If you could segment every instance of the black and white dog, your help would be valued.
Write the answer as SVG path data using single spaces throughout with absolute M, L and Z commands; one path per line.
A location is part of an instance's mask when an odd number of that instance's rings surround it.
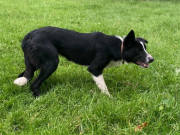
M 34 76 L 34 72 L 38 69 L 40 69 L 39 75 L 31 84 L 31 89 L 33 93 L 36 97 L 40 95 L 39 89 L 42 83 L 56 70 L 58 66 L 59 60 L 58 54 L 62 55 L 69 60 L 81 65 L 88 66 L 88 70 L 92 75 L 93 78 L 101 92 L 106 94 L 110 96 L 102 74 L 104 68 L 109 67 L 117 66 L 125 62 L 128 63 L 134 63 L 142 67 L 147 68 L 154 59 L 151 55 L 147 53 L 145 43 L 149 43 L 145 39 L 141 38 L 135 38 L 134 30 L 131 30 L 124 40 L 120 37 L 116 36 L 107 35 L 100 32 L 88 33 L 81 33 L 73 31 L 55 27 L 45 27 L 31 31 L 25 36 L 22 42 L 22 47 L 24 54 L 26 70 L 19 74 L 18 78 L 13 82 L 20 86 L 24 85 Z

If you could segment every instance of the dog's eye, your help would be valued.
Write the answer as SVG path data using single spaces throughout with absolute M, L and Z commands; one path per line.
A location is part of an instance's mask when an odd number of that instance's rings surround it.
M 142 52 L 143 50 L 143 48 L 136 48 L 136 52 Z

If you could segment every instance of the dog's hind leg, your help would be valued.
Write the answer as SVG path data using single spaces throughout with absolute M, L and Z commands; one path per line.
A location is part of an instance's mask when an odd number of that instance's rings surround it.
M 25 71 L 24 71 L 18 75 L 18 78 L 23 77 L 25 73 Z
M 26 84 L 34 75 L 34 73 L 36 69 L 30 62 L 26 56 L 25 59 L 26 70 L 19 74 L 18 77 L 14 82 L 14 84 L 19 85 L 17 86 L 22 86 Z
M 56 70 L 58 66 L 59 60 L 58 55 L 56 59 L 46 61 L 41 67 L 40 69 L 40 73 L 37 78 L 33 81 L 31 85 L 31 89 L 33 93 L 34 96 L 37 97 L 40 95 L 39 89 L 41 85 L 43 82 L 44 81 Z

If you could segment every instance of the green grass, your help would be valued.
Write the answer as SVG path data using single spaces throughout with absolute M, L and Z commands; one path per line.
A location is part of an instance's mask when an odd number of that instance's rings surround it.
M 61 135 L 74 134 L 82 134 L 105 135 L 109 134 L 130 135 L 134 134 L 153 135 L 180 135 L 180 73 L 177 71 L 180 70 L 180 47 L 179 43 L 180 39 L 180 4 L 178 1 L 146 0 L 141 1 L 137 0 L 71 0 L 67 1 L 61 0 L 25 0 L 18 0 L 14 1 L 10 0 L 0 0 L 0 11 L 0 134 L 4 135 L 19 134 L 30 135 L 63 134 Z M 60 58 L 60 63 L 58 68 L 54 74 L 43 83 L 41 90 L 41 95 L 39 99 L 35 99 L 30 91 L 29 83 L 23 87 L 14 86 L 13 82 L 19 73 L 25 69 L 23 54 L 20 45 L 25 34 L 34 29 L 49 25 L 54 26 L 61 27 L 82 32 L 86 32 L 101 31 L 107 34 L 121 36 L 126 35 L 132 28 L 136 35 L 144 38 L 148 40 L 147 50 L 155 59 L 148 69 L 143 69 L 135 65 L 125 65 L 115 68 L 104 69 L 104 77 L 109 90 L 113 97 L 112 99 L 106 96 L 101 94 L 85 67 L 79 66 L 69 62 L 65 58 Z M 134 132 L 135 127 L 145 122 L 148 122 L 147 126 L 138 132 Z M 34 78 L 37 76 L 37 72 Z

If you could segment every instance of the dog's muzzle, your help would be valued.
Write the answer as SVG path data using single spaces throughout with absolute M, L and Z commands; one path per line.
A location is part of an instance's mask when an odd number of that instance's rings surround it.
M 149 53 L 146 59 L 146 62 L 142 62 L 138 60 L 136 63 L 138 65 L 144 68 L 148 68 L 149 67 L 149 63 L 151 63 L 155 60 L 154 59 Z
M 152 63 L 154 60 L 154 59 L 149 53 L 147 59 L 148 59 L 148 63 Z

